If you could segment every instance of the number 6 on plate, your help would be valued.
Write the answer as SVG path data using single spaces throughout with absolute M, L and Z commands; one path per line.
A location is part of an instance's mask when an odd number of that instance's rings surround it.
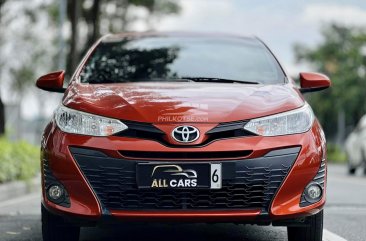
M 213 189 L 221 189 L 222 185 L 222 172 L 221 163 L 217 164 L 211 164 L 211 168 L 210 181 L 211 183 L 210 188 Z

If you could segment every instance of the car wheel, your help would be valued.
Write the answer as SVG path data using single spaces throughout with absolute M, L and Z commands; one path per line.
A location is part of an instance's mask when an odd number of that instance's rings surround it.
M 42 231 L 43 241 L 79 241 L 80 227 L 74 226 L 70 224 L 63 220 L 63 218 L 58 216 L 54 215 L 45 209 L 42 204 L 41 212 L 42 214 Z
M 363 164 L 362 162 L 363 165 L 364 175 L 366 175 L 366 151 L 363 151 Z
M 303 227 L 289 227 L 287 228 L 288 232 L 288 241 L 322 241 L 323 231 L 323 211 L 322 211 L 317 214 L 309 217 L 308 216 L 309 226 Z
M 349 166 L 348 167 L 348 174 L 351 175 L 355 175 L 356 171 L 356 168 Z
M 350 156 L 347 152 L 346 154 L 347 158 L 348 170 L 348 174 L 350 175 L 354 175 L 356 171 L 356 166 L 355 168 L 352 164 L 351 158 L 350 160 Z

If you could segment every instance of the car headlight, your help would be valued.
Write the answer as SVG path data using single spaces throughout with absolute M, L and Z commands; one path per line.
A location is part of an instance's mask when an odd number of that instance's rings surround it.
M 249 131 L 258 135 L 265 136 L 275 136 L 295 134 L 307 132 L 311 127 L 313 123 L 314 119 L 314 114 L 310 106 L 306 102 L 303 107 L 290 111 L 265 117 L 254 119 L 249 121 L 244 127 L 245 130 Z
M 55 119 L 58 127 L 63 131 L 69 133 L 85 135 L 96 136 L 109 136 L 124 130 L 128 128 L 125 124 L 120 121 L 116 119 L 109 118 L 91 114 L 71 109 L 64 106 L 59 106 L 55 113 Z

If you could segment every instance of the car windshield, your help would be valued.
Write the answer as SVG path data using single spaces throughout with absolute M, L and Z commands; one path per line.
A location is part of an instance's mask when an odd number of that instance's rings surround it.
M 265 46 L 259 40 L 252 38 L 218 37 L 193 37 L 161 36 L 144 36 L 146 37 L 116 39 L 112 37 L 101 42 L 90 56 L 83 68 L 80 75 L 80 82 L 94 84 L 135 82 L 142 81 L 202 81 L 208 82 L 212 79 L 216 82 L 226 82 L 236 83 L 240 81 L 244 83 L 277 84 L 284 84 L 285 76 L 277 61 Z

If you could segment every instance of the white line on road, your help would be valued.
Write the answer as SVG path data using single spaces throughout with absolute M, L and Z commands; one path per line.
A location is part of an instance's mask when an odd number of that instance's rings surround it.
M 324 229 L 323 232 L 323 241 L 347 241 L 347 240 L 337 235 L 338 234 L 333 233 L 326 229 Z
M 40 199 L 40 195 L 42 195 L 38 192 L 30 194 L 27 195 L 12 199 L 1 202 L 0 203 L 0 208 L 1 208 L 14 205 L 25 202 L 27 202 L 34 199 Z

